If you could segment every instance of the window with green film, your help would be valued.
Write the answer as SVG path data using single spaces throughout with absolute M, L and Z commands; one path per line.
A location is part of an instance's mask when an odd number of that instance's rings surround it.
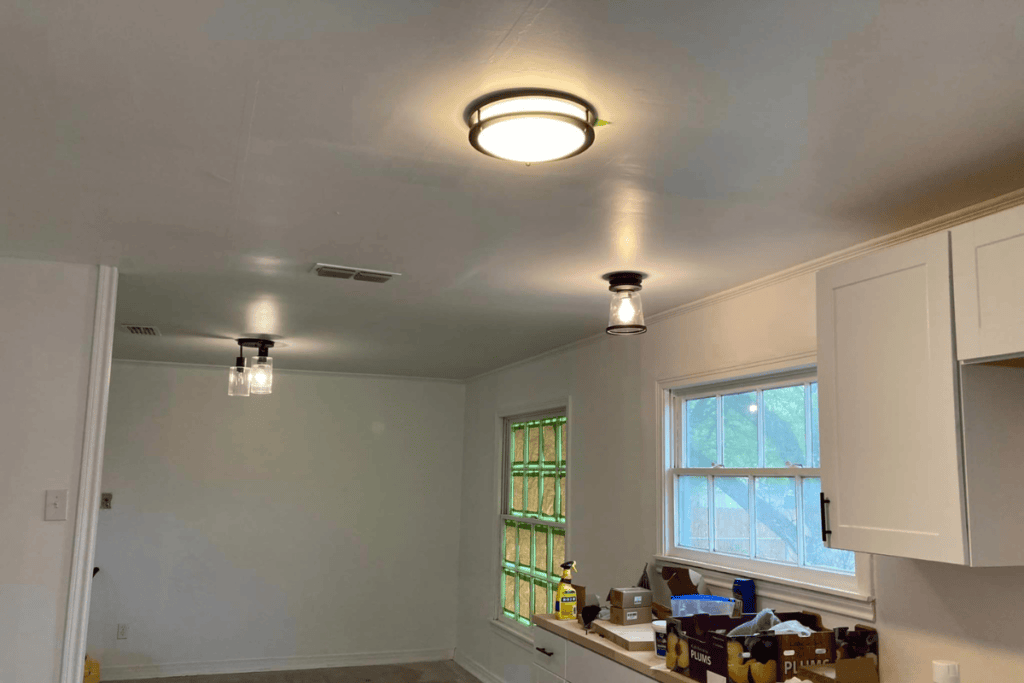
M 554 595 L 561 573 L 560 566 L 565 560 L 567 465 L 568 448 L 566 416 L 562 413 L 542 417 L 523 419 L 511 418 L 505 420 L 504 486 L 505 494 L 502 516 L 500 597 L 501 617 L 519 624 L 529 625 L 532 614 L 553 612 L 554 608 Z

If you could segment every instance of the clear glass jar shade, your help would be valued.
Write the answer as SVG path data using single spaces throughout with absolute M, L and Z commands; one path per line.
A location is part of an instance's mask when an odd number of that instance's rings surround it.
M 638 291 L 625 290 L 613 292 L 610 308 L 609 322 L 607 330 L 608 334 L 638 334 L 646 331 L 640 295 Z
M 273 362 L 271 357 L 257 357 L 252 359 L 249 370 L 250 382 L 250 390 L 253 395 L 264 395 L 272 393 L 273 373 Z
M 246 397 L 250 395 L 250 382 L 249 369 L 245 367 L 231 366 L 229 369 L 229 378 L 228 395 Z

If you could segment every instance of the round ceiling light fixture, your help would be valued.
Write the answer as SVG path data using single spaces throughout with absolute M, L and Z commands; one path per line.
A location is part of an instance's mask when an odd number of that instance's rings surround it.
M 469 139 L 475 149 L 492 157 L 530 164 L 564 159 L 580 154 L 594 142 L 594 126 L 597 122 L 596 114 L 588 104 L 571 95 L 541 91 L 517 91 L 509 94 L 491 96 L 473 104 L 469 117 L 470 130 Z

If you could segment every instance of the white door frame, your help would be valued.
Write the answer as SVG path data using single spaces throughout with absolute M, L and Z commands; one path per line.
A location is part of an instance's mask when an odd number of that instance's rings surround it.
M 79 683 L 83 678 L 84 660 L 85 654 L 101 483 L 117 293 L 118 271 L 116 267 L 101 265 L 98 269 L 98 280 L 82 456 L 75 522 L 75 529 L 60 679 L 60 683 Z

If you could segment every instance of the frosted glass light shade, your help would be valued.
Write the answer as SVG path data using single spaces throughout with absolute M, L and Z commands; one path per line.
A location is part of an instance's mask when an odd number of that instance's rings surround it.
M 260 356 L 253 358 L 249 369 L 250 385 L 250 390 L 253 395 L 264 395 L 272 393 L 273 375 L 273 362 L 271 357 Z
M 594 138 L 593 126 L 594 116 L 587 106 L 568 98 L 551 95 L 527 95 L 494 100 L 480 106 L 471 117 L 470 143 L 478 150 L 491 156 L 517 162 L 536 163 L 568 158 L 588 149 Z
M 620 335 L 639 334 L 645 332 L 646 328 L 639 291 L 622 290 L 613 292 L 610 308 L 609 322 L 606 330 L 609 334 Z
M 248 397 L 250 394 L 250 382 L 249 369 L 243 366 L 234 365 L 229 368 L 229 378 L 228 395 L 233 396 Z

